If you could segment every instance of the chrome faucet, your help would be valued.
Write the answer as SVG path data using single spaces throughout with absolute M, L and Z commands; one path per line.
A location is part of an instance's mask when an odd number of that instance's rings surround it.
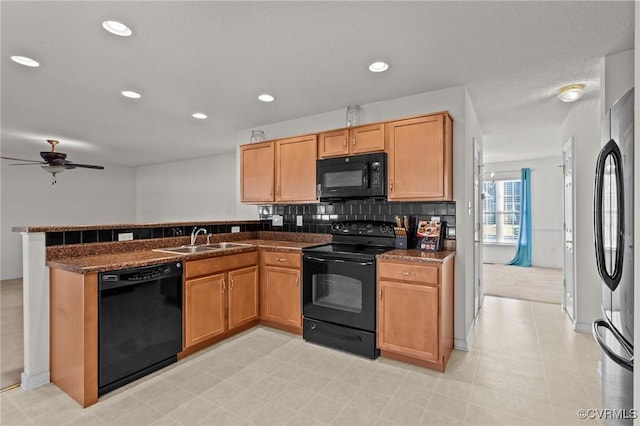
M 190 245 L 194 246 L 197 238 L 197 236 L 202 232 L 204 236 L 205 235 L 207 234 L 207 230 L 204 228 L 200 228 L 194 227 L 192 232 L 191 235 L 191 240 Z

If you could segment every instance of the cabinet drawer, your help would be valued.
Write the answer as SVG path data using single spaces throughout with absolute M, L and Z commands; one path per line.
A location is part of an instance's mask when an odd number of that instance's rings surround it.
M 279 252 L 267 251 L 263 253 L 264 264 L 285 267 L 291 267 L 300 268 L 301 264 L 301 255 L 297 253 L 291 253 Z
M 378 262 L 378 272 L 379 278 L 384 278 L 399 281 L 408 281 L 423 284 L 430 284 L 435 285 L 439 284 L 439 268 L 436 266 L 430 266 L 410 264 L 398 263 Z
M 186 278 L 213 274 L 228 270 L 257 265 L 258 261 L 258 251 L 252 252 L 211 258 L 193 261 L 189 261 L 185 263 L 185 274 Z

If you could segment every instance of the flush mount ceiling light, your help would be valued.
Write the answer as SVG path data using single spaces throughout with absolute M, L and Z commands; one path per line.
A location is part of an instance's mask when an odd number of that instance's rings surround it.
M 566 102 L 573 102 L 581 98 L 586 84 L 578 83 L 576 84 L 572 84 L 564 86 L 560 88 L 558 97 L 561 101 Z
M 258 96 L 258 99 L 263 102 L 271 102 L 275 100 L 275 97 L 269 94 L 268 94 L 265 93 Z
M 103 28 L 107 31 L 113 34 L 118 36 L 127 37 L 132 35 L 132 30 L 127 26 L 119 21 L 107 20 L 102 23 Z
M 389 66 L 390 65 L 382 61 L 376 61 L 369 65 L 369 70 L 374 73 L 383 72 L 387 70 L 388 70 Z
M 207 117 L 207 115 L 203 113 L 198 112 L 193 114 L 192 113 L 192 117 L 196 118 L 197 119 L 206 119 Z
M 11 59 L 15 62 L 22 65 L 30 67 L 39 67 L 40 64 L 36 61 L 30 58 L 23 56 L 11 56 Z
M 122 95 L 128 98 L 137 99 L 141 98 L 141 94 L 137 92 L 133 91 L 126 90 L 121 92 Z

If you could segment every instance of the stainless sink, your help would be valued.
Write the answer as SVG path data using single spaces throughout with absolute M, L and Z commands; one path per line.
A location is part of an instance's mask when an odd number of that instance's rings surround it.
M 159 252 L 163 252 L 175 254 L 190 254 L 197 253 L 210 252 L 239 247 L 247 247 L 251 244 L 234 243 L 228 242 L 222 242 L 206 245 L 195 245 L 193 246 L 189 245 L 177 247 L 167 248 L 163 248 L 153 249 L 153 251 Z

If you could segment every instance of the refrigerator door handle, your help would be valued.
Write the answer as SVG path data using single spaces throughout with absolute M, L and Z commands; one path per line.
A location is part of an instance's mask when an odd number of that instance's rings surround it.
M 629 348 L 627 343 L 622 339 L 606 320 L 599 319 L 593 322 L 593 334 L 597 344 L 606 355 L 617 364 L 629 371 L 633 372 L 633 354 L 631 348 Z M 629 357 L 628 359 L 622 357 L 613 351 L 605 342 L 599 331 L 599 327 L 607 328 L 621 345 Z

